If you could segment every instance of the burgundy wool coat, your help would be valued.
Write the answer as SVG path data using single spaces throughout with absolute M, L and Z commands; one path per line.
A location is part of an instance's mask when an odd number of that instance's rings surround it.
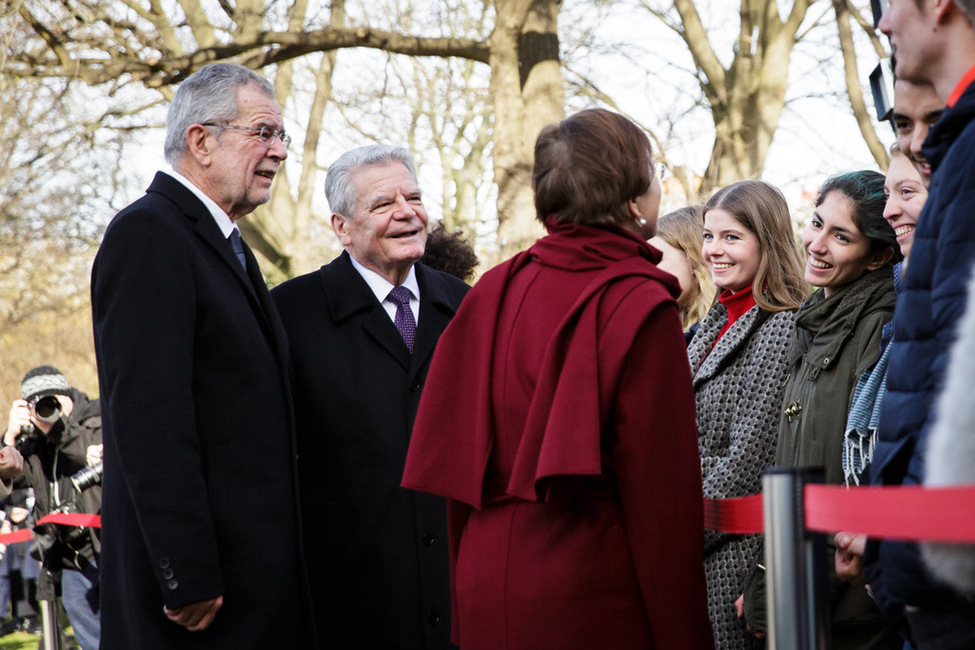
M 702 561 L 702 490 L 695 429 L 694 398 L 676 303 L 677 282 L 654 266 L 659 254 L 642 241 L 622 231 L 584 226 L 550 224 L 550 236 L 485 275 L 468 295 L 437 348 L 420 406 L 405 469 L 404 486 L 448 496 L 454 641 L 464 650 L 550 648 L 712 648 Z

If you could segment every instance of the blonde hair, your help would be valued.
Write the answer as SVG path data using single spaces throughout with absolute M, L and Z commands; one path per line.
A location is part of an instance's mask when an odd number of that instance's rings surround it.
M 704 317 L 714 302 L 716 291 L 709 268 L 702 253 L 703 206 L 695 205 L 678 209 L 659 218 L 657 224 L 656 234 L 668 244 L 683 253 L 688 259 L 692 272 L 693 283 L 683 291 L 678 301 L 683 328 L 686 332 L 692 325 Z
M 717 191 L 706 203 L 704 211 L 719 208 L 728 212 L 740 223 L 757 236 L 762 257 L 753 284 L 753 293 L 757 305 L 767 311 L 776 312 L 798 308 L 808 293 L 808 285 L 804 278 L 804 264 L 795 241 L 790 214 L 786 200 L 778 189 L 766 182 L 749 180 L 731 184 Z

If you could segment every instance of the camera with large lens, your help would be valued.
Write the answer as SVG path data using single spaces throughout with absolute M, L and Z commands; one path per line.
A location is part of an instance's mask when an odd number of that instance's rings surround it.
M 31 400 L 28 405 L 35 418 L 39 421 L 47 423 L 54 423 L 61 417 L 62 411 L 62 405 L 59 399 L 53 395 L 37 396 Z M 31 441 L 35 438 L 41 435 L 33 424 L 31 423 L 20 427 L 20 436 L 18 442 L 18 447 Z
M 47 423 L 54 423 L 61 417 L 62 407 L 60 400 L 55 395 L 47 395 L 33 398 L 29 405 L 37 420 Z
M 102 483 L 103 471 L 103 462 L 99 461 L 94 465 L 81 469 L 70 477 L 70 481 L 77 492 L 83 492 L 89 488 Z

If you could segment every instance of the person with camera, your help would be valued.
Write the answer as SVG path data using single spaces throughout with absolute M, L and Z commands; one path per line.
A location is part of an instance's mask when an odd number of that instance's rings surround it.
M 15 445 L 23 456 L 24 482 L 33 489 L 35 499 L 32 516 L 35 523 L 51 512 L 98 514 L 101 508 L 101 419 L 99 401 L 70 386 L 64 376 L 53 366 L 41 366 L 28 371 L 21 384 L 22 399 L 13 402 L 4 441 L 5 445 Z M 38 599 L 54 603 L 59 583 L 61 598 L 78 642 L 84 650 L 93 650 L 98 647 L 100 634 L 98 562 L 100 543 L 97 529 L 54 525 L 43 525 L 35 529 L 38 541 L 31 551 L 43 565 L 37 586 Z

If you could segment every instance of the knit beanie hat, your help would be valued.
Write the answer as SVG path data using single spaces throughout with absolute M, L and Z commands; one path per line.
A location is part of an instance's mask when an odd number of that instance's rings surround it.
M 21 390 L 22 396 L 25 401 L 31 402 L 33 398 L 49 395 L 67 395 L 70 391 L 70 387 L 65 377 L 54 366 L 39 366 L 27 372 L 21 384 Z

